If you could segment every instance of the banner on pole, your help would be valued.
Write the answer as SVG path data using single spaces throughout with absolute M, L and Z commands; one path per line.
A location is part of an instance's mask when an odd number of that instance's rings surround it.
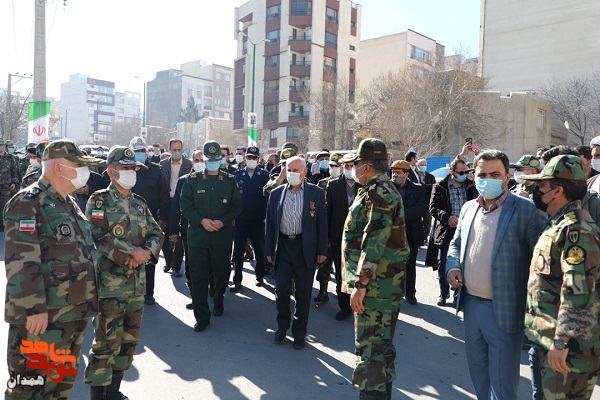
M 49 140 L 49 133 L 50 101 L 38 101 L 36 102 L 29 102 L 28 107 L 29 114 L 28 117 L 28 143 L 38 143 Z
M 255 113 L 248 113 L 248 146 L 257 146 L 258 144 L 257 116 L 257 114 Z

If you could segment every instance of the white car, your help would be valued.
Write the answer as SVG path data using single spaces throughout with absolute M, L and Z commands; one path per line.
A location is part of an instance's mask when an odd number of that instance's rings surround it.
M 439 168 L 431 172 L 430 172 L 435 178 L 437 183 L 441 182 L 450 172 L 450 167 L 446 166 L 446 167 Z

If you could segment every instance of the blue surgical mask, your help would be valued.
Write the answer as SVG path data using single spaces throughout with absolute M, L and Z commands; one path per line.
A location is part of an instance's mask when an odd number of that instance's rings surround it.
M 420 165 L 419 168 L 420 172 L 421 172 L 425 173 L 427 170 L 427 165 Z
M 227 163 L 227 159 L 224 157 L 219 161 L 219 165 L 221 165 L 221 166 L 226 164 Z
M 209 172 L 214 172 L 218 170 L 221 164 L 221 161 L 206 161 L 206 170 L 211 171 Z M 222 160 L 224 160 L 223 158 Z
M 466 181 L 467 175 L 465 174 L 460 175 L 455 173 L 454 178 L 456 181 L 461 183 Z
M 496 199 L 501 196 L 504 190 L 502 186 L 504 181 L 500 179 L 484 178 L 480 178 L 476 177 L 475 180 L 476 188 L 480 195 L 484 198 L 488 200 Z
M 328 169 L 328 160 L 323 160 L 319 161 L 320 170 L 321 169 Z
M 135 152 L 135 155 L 136 161 L 143 163 L 145 163 L 147 157 L 146 153 L 142 152 Z

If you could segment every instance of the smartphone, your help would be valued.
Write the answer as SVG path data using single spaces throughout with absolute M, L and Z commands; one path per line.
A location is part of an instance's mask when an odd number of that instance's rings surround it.
M 467 137 L 465 140 L 465 144 L 467 144 L 471 145 L 473 140 L 472 141 L 472 137 Z

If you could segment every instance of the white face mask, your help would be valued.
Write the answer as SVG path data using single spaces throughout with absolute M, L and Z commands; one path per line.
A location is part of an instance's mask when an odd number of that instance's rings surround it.
M 340 167 L 330 166 L 329 173 L 330 171 L 330 177 L 335 179 L 341 175 L 341 169 Z
M 524 175 L 524 172 L 520 171 L 515 171 L 515 174 L 514 172 L 513 177 L 518 184 L 524 184 L 525 182 L 525 180 L 521 179 L 521 176 Z
M 287 179 L 288 183 L 292 186 L 296 186 L 300 184 L 302 182 L 301 181 L 300 177 L 301 173 L 289 172 L 287 172 Z
M 363 167 L 367 164 L 363 164 L 363 165 L 357 168 L 356 166 L 353 166 L 352 170 L 353 176 L 353 178 L 355 181 L 360 183 L 360 179 L 358 179 L 364 175 L 364 173 L 360 176 L 357 175 L 357 171 L 360 169 L 365 168 Z
M 154 155 L 154 151 L 149 151 L 147 152 L 148 156 L 149 157 L 153 157 Z
M 591 162 L 592 167 L 595 171 L 600 172 L 600 159 L 592 159 Z
M 196 171 L 200 171 L 206 169 L 206 164 L 203 162 L 197 162 L 193 164 L 193 169 Z
M 39 167 L 40 165 L 40 164 L 37 160 L 36 158 L 30 158 L 30 165 L 33 167 Z
M 118 184 L 123 188 L 127 190 L 131 189 L 136 184 L 137 174 L 136 176 L 136 171 L 130 170 L 121 170 L 123 171 L 118 171 L 120 177 L 117 181 Z
M 247 163 L 247 168 L 251 170 L 254 170 L 257 166 L 259 161 L 255 160 L 248 159 L 246 163 Z
M 238 153 L 235 157 L 236 162 L 237 164 L 241 164 L 244 160 L 244 156 L 239 154 Z
M 76 177 L 72 179 L 64 177 L 64 174 L 62 177 L 71 181 L 76 190 L 77 190 L 85 186 L 90 176 L 90 171 L 87 166 L 77 167 L 78 168 L 68 166 L 63 164 L 62 167 L 73 169 L 76 171 L 77 175 Z
M 354 180 L 353 174 L 353 170 L 351 169 L 344 169 L 344 175 L 346 179 L 350 180 Z

